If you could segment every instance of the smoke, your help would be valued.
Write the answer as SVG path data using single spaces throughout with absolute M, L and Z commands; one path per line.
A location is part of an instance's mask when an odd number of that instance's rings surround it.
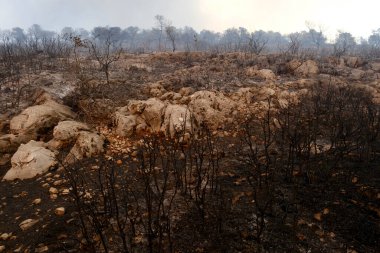
M 26 29 L 33 24 L 40 24 L 43 28 L 58 31 L 67 26 L 75 28 L 81 27 L 91 29 L 96 26 L 119 26 L 123 28 L 130 26 L 137 26 L 141 28 L 150 28 L 155 25 L 154 16 L 160 14 L 171 20 L 173 25 L 178 27 L 191 26 L 197 30 L 206 29 L 217 31 L 222 31 L 230 27 L 245 27 L 252 31 L 259 29 L 277 31 L 284 33 L 288 33 L 306 29 L 305 21 L 311 21 L 316 24 L 328 28 L 329 37 L 334 36 L 338 29 L 344 30 L 356 36 L 367 36 L 380 25 L 380 19 L 376 12 L 380 9 L 380 1 L 370 0 L 361 0 L 359 5 L 356 0 L 308 0 L 304 1 L 294 0 L 0 0 L 0 29 L 7 29 L 18 26 Z
M 138 26 L 142 28 L 151 28 L 154 24 L 154 16 L 158 14 L 163 15 L 177 26 L 183 26 L 190 25 L 201 30 L 204 20 L 198 11 L 198 2 L 202 0 L 193 1 L 183 0 L 83 0 L 0 0 L 0 29 L 10 28 L 17 26 L 27 28 L 34 24 L 39 24 L 45 29 L 57 30 L 58 31 L 64 27 L 69 26 L 76 28 L 81 27 L 88 29 L 98 26 L 118 26 L 123 27 L 134 26 Z

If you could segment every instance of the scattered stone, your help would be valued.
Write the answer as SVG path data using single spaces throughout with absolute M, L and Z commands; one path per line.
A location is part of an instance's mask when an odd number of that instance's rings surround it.
M 39 198 L 35 199 L 32 203 L 32 204 L 37 205 L 41 203 L 42 202 L 41 198 Z
M 23 245 L 20 246 L 13 251 L 13 252 L 17 253 L 22 251 L 23 247 Z
M 68 195 L 70 192 L 70 190 L 68 189 L 63 189 L 61 193 L 61 195 Z
M 57 239 L 60 240 L 67 239 L 68 237 L 68 235 L 66 234 L 61 234 L 57 236 Z
M 37 248 L 36 248 L 34 252 L 36 253 L 40 253 L 49 251 L 49 250 L 48 246 L 44 245 L 45 246 L 41 246 Z
M 65 213 L 65 208 L 64 207 L 60 207 L 55 209 L 55 214 L 58 216 L 63 216 Z
M 314 219 L 318 221 L 322 221 L 322 213 L 318 212 L 320 213 L 315 213 L 314 215 Z
M 58 198 L 58 195 L 56 194 L 51 194 L 50 197 L 51 200 L 54 200 Z
M 25 220 L 19 224 L 19 226 L 23 231 L 27 230 L 33 226 L 37 223 L 38 223 L 38 220 L 34 219 L 27 219 Z
M 58 189 L 53 187 L 52 186 L 49 190 L 49 193 L 52 194 L 57 194 L 58 193 Z
M 62 185 L 64 182 L 64 180 L 58 180 L 54 182 L 53 185 L 56 186 Z
M 12 233 L 4 233 L 0 235 L 0 239 L 6 241 L 4 240 L 8 240 L 12 235 Z

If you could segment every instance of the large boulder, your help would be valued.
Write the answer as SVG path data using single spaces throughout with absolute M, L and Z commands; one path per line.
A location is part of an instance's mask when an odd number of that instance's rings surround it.
M 144 109 L 141 115 L 145 122 L 151 129 L 154 132 L 160 131 L 163 120 L 162 117 L 164 113 L 164 110 L 166 106 L 162 101 L 156 98 L 151 98 L 145 101 L 144 102 Z
M 319 73 L 319 69 L 317 64 L 316 62 L 311 60 L 306 60 L 308 61 L 303 62 L 300 66 L 295 69 L 294 70 L 295 75 L 307 77 L 310 77 L 318 74 Z M 296 67 L 296 64 L 295 65 Z
M 78 136 L 74 145 L 67 156 L 65 160 L 65 162 L 71 163 L 81 159 L 86 158 L 93 157 L 104 152 L 104 149 L 105 139 L 103 136 L 96 133 L 84 131 L 81 131 Z
M 262 69 L 257 71 L 257 76 L 258 76 L 263 79 L 268 80 L 272 80 L 272 81 L 276 79 L 276 75 L 274 74 L 272 70 L 268 69 Z
M 136 126 L 137 126 L 137 120 L 138 116 L 136 115 L 130 115 L 128 114 L 126 115 L 119 111 L 116 111 L 115 116 L 115 123 L 116 127 L 115 131 L 117 135 L 124 137 L 130 137 L 134 134 Z
M 75 114 L 71 111 L 69 107 L 58 103 L 49 99 L 42 104 L 32 106 L 27 108 L 18 115 L 11 119 L 10 124 L 10 131 L 14 134 L 18 134 L 26 136 L 26 140 L 33 140 L 39 139 L 40 135 L 46 133 L 47 130 L 51 129 L 55 126 L 61 121 L 74 118 Z
M 346 57 L 346 65 L 351 68 L 356 68 L 360 66 L 362 61 L 359 57 Z
M 11 159 L 12 168 L 5 174 L 3 180 L 26 179 L 32 178 L 39 174 L 42 174 L 46 172 L 51 168 L 57 165 L 56 154 L 50 150 L 46 148 L 46 144 L 42 142 L 37 142 L 32 140 L 26 144 L 21 144 L 17 151 Z
M 173 137 L 176 133 L 183 132 L 188 132 L 192 133 L 193 131 L 193 125 L 191 113 L 185 106 L 181 105 L 168 105 L 166 108 L 164 116 L 164 120 L 161 129 L 162 133 L 163 132 L 167 135 Z
M 138 127 L 139 130 L 145 130 L 147 129 L 153 132 L 157 132 L 161 130 L 161 126 L 163 122 L 163 117 L 166 105 L 165 103 L 160 100 L 156 98 L 151 98 L 145 101 L 135 100 L 129 101 L 128 105 L 124 107 L 119 108 L 115 113 L 114 117 L 114 121 L 116 126 L 116 133 L 120 136 L 125 136 L 129 137 L 133 135 Z
M 303 64 L 300 60 L 294 59 L 292 60 L 287 63 L 286 64 L 286 68 L 290 71 L 294 72 Z
M 79 122 L 70 120 L 66 120 L 68 121 L 63 121 L 59 122 L 57 126 L 54 128 L 53 133 L 54 141 L 58 142 L 59 144 L 57 148 L 69 145 L 69 144 L 74 142 L 82 131 L 90 131 L 90 127 L 84 123 Z
M 246 69 L 246 75 L 250 77 L 256 77 L 270 81 L 270 80 L 272 81 L 276 79 L 276 75 L 274 74 L 272 70 L 268 69 L 262 69 L 258 70 L 257 67 L 250 67 Z

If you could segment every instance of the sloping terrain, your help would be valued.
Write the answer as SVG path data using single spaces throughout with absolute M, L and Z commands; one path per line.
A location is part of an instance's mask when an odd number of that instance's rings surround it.
M 380 70 L 378 62 L 367 62 L 357 57 L 306 59 L 281 55 L 252 56 L 238 53 L 217 54 L 195 53 L 161 53 L 149 55 L 125 55 L 112 66 L 108 85 L 101 71 L 94 67 L 89 59 L 82 59 L 80 65 L 56 59 L 56 68 L 42 65 L 35 73 L 26 75 L 16 84 L 10 81 L 1 87 L 0 144 L 0 189 L 0 252 L 209 252 L 378 252 L 380 233 L 380 152 Z M 18 85 L 25 85 L 21 92 Z

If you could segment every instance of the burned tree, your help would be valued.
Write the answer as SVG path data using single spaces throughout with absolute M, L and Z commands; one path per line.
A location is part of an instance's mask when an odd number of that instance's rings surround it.
M 177 37 L 176 35 L 177 31 L 176 33 L 176 28 L 174 26 L 170 25 L 168 25 L 165 29 L 166 34 L 172 45 L 172 51 L 175 52 L 176 48 L 176 37 Z
M 87 40 L 88 47 L 90 55 L 95 58 L 98 63 L 100 67 L 100 70 L 104 72 L 106 80 L 107 85 L 109 85 L 109 77 L 110 65 L 115 62 L 119 60 L 122 52 L 122 49 L 119 42 L 115 37 L 114 33 L 108 29 L 101 35 L 97 34 L 93 40 Z

